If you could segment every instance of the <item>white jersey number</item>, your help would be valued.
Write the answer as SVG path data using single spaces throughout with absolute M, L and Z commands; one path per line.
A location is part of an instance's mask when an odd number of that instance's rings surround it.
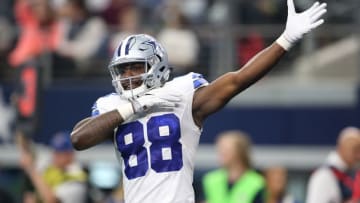
M 179 118 L 176 115 L 171 113 L 158 116 L 151 117 L 145 125 L 144 125 L 138 121 L 136 121 L 119 126 L 116 135 L 116 143 L 121 154 L 124 160 L 125 168 L 125 174 L 128 179 L 132 179 L 144 176 L 149 168 L 149 156 L 150 160 L 151 169 L 159 173 L 164 172 L 177 171 L 181 169 L 183 165 L 182 154 L 182 146 L 179 140 L 181 135 Z M 145 132 L 147 132 L 147 138 L 150 143 L 149 155 L 145 146 Z

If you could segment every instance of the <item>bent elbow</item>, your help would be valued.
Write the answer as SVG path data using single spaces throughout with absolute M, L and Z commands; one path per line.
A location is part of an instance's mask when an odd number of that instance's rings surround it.
M 81 134 L 78 132 L 74 132 L 74 130 L 71 134 L 71 141 L 74 149 L 80 151 L 80 150 L 84 150 L 86 148 L 82 145 L 81 138 Z

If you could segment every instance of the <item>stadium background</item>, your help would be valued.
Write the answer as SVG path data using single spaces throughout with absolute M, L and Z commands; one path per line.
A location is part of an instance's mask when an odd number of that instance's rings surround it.
M 196 161 L 195 184 L 196 192 L 200 189 L 202 173 L 217 167 L 213 143 L 217 134 L 223 130 L 240 129 L 250 134 L 255 146 L 253 150 L 254 165 L 260 170 L 268 166 L 281 165 L 289 169 L 289 191 L 300 200 L 304 200 L 307 180 L 310 173 L 323 162 L 327 154 L 334 146 L 338 133 L 343 127 L 351 125 L 360 127 L 360 92 L 358 87 L 360 59 L 360 15 L 357 11 L 360 7 L 360 2 L 356 0 L 327 0 L 328 12 L 325 25 L 312 34 L 305 37 L 277 66 L 268 76 L 232 100 L 227 107 L 209 118 L 205 124 Z M 202 73 L 210 82 L 224 72 L 235 70 L 247 61 L 250 57 L 276 39 L 282 32 L 286 18 L 286 0 L 258 0 L 250 1 L 222 0 L 190 0 L 182 1 L 160 0 L 139 0 L 135 1 L 117 0 L 98 1 L 88 0 L 91 17 L 98 16 L 104 21 L 106 28 L 101 45 L 88 57 L 80 59 L 69 57 L 75 64 L 72 69 L 62 70 L 57 60 L 53 60 L 52 50 L 46 50 L 36 57 L 34 65 L 41 74 L 40 102 L 38 107 L 39 129 L 32 138 L 40 145 L 36 148 L 43 154 L 49 153 L 46 146 L 54 133 L 61 130 L 70 130 L 77 121 L 90 114 L 91 108 L 96 98 L 114 91 L 107 69 L 107 64 L 111 54 L 111 41 L 116 35 L 127 34 L 133 31 L 148 33 L 159 37 L 170 30 L 174 37 L 169 40 L 163 37 L 172 49 L 180 44 L 182 52 L 196 56 L 194 58 L 180 52 L 169 52 L 176 76 L 189 71 Z M 8 59 L 19 40 L 22 30 L 15 17 L 14 4 L 23 1 L 1 0 L 0 5 L 0 164 L 0 187 L 5 188 L 16 195 L 23 181 L 18 164 L 18 154 L 13 141 L 15 110 L 10 103 L 12 92 L 18 87 L 17 74 L 19 69 L 11 66 Z M 79 160 L 87 166 L 91 161 L 117 161 L 111 145 L 105 144 L 78 154 Z M 312 0 L 296 0 L 296 4 L 300 10 L 312 4 Z M 59 8 L 61 1 L 54 1 L 54 8 Z M 110 14 L 125 13 L 113 19 Z M 180 25 L 174 26 L 174 18 L 179 19 Z M 134 25 L 124 25 L 121 19 L 126 22 Z M 132 26 L 134 30 L 125 30 Z

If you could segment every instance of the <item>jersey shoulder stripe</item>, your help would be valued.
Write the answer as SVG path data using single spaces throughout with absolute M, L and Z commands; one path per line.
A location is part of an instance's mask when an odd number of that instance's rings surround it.
M 208 81 L 204 78 L 202 74 L 197 73 L 193 73 L 192 71 L 191 75 L 192 73 L 193 85 L 194 89 L 197 89 L 204 86 L 208 85 Z
M 99 115 L 100 113 L 97 106 L 97 102 L 95 102 L 92 107 L 91 116 L 94 117 Z
M 202 75 L 198 73 L 191 72 L 183 76 L 181 76 L 174 78 L 174 80 L 169 82 L 176 86 L 176 89 L 179 89 L 185 92 L 192 91 L 199 89 L 201 87 L 208 85 L 208 81 Z

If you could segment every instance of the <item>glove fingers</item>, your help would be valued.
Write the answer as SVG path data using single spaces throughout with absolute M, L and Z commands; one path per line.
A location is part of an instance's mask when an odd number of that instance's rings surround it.
M 327 6 L 327 4 L 326 3 L 322 3 L 322 4 L 317 6 L 311 10 L 309 14 L 310 14 L 310 16 L 316 15 L 318 12 L 326 8 Z
M 295 8 L 293 0 L 287 0 L 288 13 L 291 14 L 295 13 Z
M 311 24 L 311 29 L 315 29 L 316 28 L 325 22 L 323 21 L 325 20 L 321 19 L 315 22 L 316 23 Z
M 174 102 L 178 102 L 181 101 L 181 95 L 176 93 L 168 93 L 170 94 L 162 95 L 157 95 L 160 99 Z
M 159 108 L 160 107 L 171 108 L 176 107 L 176 103 L 165 101 L 160 101 L 162 102 L 158 103 Z
M 180 102 L 181 100 L 181 98 L 180 97 L 170 96 L 165 99 L 165 100 L 173 102 Z
M 316 15 L 311 16 L 311 21 L 314 22 L 320 19 L 327 11 L 326 9 L 323 9 L 321 10 L 315 14 Z
M 319 2 L 318 1 L 316 2 L 308 9 L 306 10 L 309 12 L 311 12 L 319 6 Z M 305 12 L 306 12 L 306 11 L 305 10 Z

